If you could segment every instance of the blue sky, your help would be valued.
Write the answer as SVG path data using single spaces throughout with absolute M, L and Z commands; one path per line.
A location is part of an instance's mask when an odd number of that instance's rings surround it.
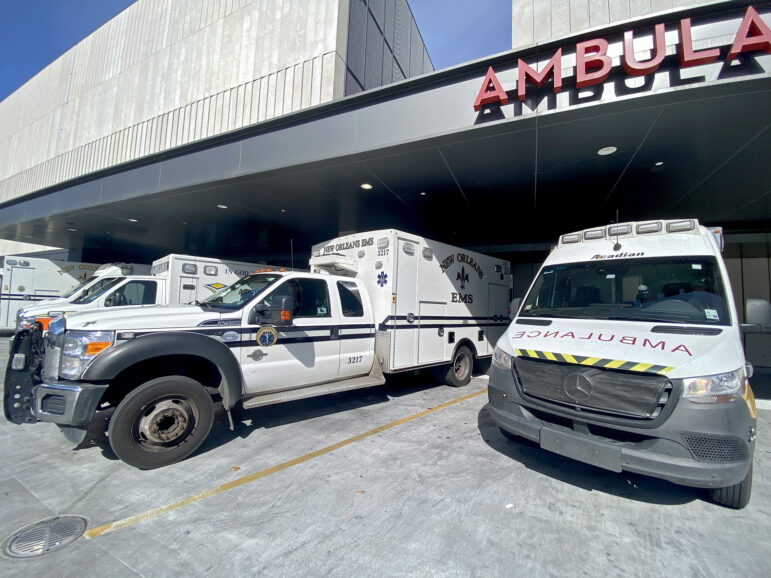
M 0 24 L 0 102 L 48 64 L 136 0 L 10 0 L 3 3 Z M 408 0 L 436 70 L 510 49 L 511 43 L 511 0 Z

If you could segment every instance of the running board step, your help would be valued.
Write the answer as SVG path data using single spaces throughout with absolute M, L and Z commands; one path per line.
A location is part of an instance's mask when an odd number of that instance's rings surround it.
M 286 402 L 357 389 L 381 385 L 385 383 L 385 379 L 382 374 L 379 375 L 368 375 L 361 377 L 340 381 L 304 387 L 287 391 L 279 392 L 257 396 L 244 401 L 243 404 L 244 409 L 250 409 L 267 405 Z

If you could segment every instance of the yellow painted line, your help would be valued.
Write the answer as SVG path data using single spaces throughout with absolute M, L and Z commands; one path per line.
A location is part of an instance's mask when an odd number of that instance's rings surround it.
M 520 349 L 516 349 L 515 347 L 515 352 L 517 356 L 522 356 L 522 353 Z
M 533 358 L 537 358 L 539 357 L 536 351 L 534 350 L 526 350 L 528 355 L 529 356 Z
M 544 355 L 550 360 L 554 361 L 558 361 L 556 357 L 553 353 L 549 352 L 544 352 Z
M 674 367 L 666 367 L 664 368 L 658 372 L 661 375 L 665 375 L 674 370 Z
M 595 358 L 591 357 L 593 358 L 588 358 L 582 361 L 581 364 L 583 365 L 587 365 L 592 366 L 602 359 L 600 358 Z
M 574 357 L 572 355 L 568 354 L 562 354 L 562 355 L 568 363 L 574 364 L 578 364 L 578 363 Z
M 625 361 L 621 360 L 613 360 L 608 363 L 604 366 L 607 368 L 615 369 L 626 363 Z
M 207 498 L 212 497 L 318 457 L 400 425 L 420 418 L 487 392 L 486 388 L 484 389 L 376 428 L 334 444 L 263 470 L 241 477 L 229 482 L 202 492 L 128 518 L 86 530 L 84 535 L 90 539 L 122 529 L 201 501 Z

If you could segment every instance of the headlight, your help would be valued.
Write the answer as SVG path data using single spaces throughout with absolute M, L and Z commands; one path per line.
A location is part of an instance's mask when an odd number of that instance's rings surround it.
M 747 382 L 746 374 L 743 367 L 735 371 L 716 375 L 690 378 L 684 379 L 684 386 L 683 397 L 698 403 L 724 403 L 743 397 Z
M 496 346 L 494 350 L 492 361 L 492 365 L 500 369 L 509 370 L 511 369 L 512 356 L 507 353 L 500 348 Z
M 79 379 L 89 365 L 98 354 L 113 345 L 114 337 L 114 331 L 69 331 L 65 333 L 61 354 L 59 375 L 66 379 Z
M 16 332 L 26 329 L 30 328 L 35 321 L 35 316 L 33 315 L 29 316 L 25 315 L 18 315 L 16 322 Z

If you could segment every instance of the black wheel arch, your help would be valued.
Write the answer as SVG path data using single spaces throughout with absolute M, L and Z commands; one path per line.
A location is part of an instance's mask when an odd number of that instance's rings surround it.
M 140 363 L 153 358 L 168 356 L 190 356 L 202 358 L 215 365 L 221 376 L 221 381 L 218 389 L 225 409 L 231 409 L 240 401 L 241 397 L 243 379 L 240 365 L 237 358 L 227 345 L 209 336 L 191 332 L 169 332 L 147 334 L 124 342 L 111 348 L 97 357 L 84 373 L 81 380 L 95 382 L 110 382 L 123 372 Z

